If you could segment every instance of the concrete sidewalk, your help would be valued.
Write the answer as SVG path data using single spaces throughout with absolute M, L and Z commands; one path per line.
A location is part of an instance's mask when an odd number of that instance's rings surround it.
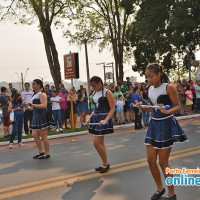
M 68 137 L 80 135 L 88 134 L 88 131 L 82 131 L 80 132 L 66 133 L 55 135 L 48 136 L 48 139 L 54 139 Z M 195 114 L 194 115 L 190 115 L 175 117 L 177 120 L 184 120 L 194 118 L 200 117 L 200 114 Z M 117 130 L 117 129 L 130 128 L 134 126 L 134 123 L 131 123 L 123 125 L 118 125 L 114 126 L 114 129 Z M 32 142 L 34 141 L 34 138 L 31 138 L 27 139 L 22 139 L 23 143 Z M 8 145 L 9 143 L 9 141 L 5 141 L 7 142 L 0 142 L 0 146 Z M 17 143 L 17 140 L 15 140 L 14 143 Z

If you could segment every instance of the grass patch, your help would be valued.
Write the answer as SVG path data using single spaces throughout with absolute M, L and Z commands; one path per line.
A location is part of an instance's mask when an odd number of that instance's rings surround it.
M 82 128 L 77 128 L 73 131 L 70 129 L 65 130 L 62 132 L 50 131 L 48 132 L 48 136 L 51 135 L 58 135 L 68 133 L 79 132 L 87 130 L 88 129 Z M 0 142 L 10 141 L 10 137 L 6 138 L 2 137 L 4 138 L 0 137 Z M 26 139 L 33 138 L 31 134 L 26 135 L 28 136 L 22 136 L 22 139 Z M 15 139 L 16 140 L 19 138 L 16 136 Z

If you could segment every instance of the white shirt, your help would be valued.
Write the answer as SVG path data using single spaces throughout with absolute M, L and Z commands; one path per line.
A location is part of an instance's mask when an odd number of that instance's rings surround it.
M 54 102 L 52 102 L 52 110 L 57 110 L 62 109 L 60 107 L 60 103 Z M 60 98 L 62 97 L 57 96 L 56 97 L 52 97 L 51 96 L 50 101 L 58 101 L 63 98 Z
M 116 103 L 117 108 L 116 109 L 117 112 L 123 112 L 123 108 L 124 104 L 123 100 L 117 100 Z
M 28 91 L 23 91 L 21 94 L 23 100 L 29 103 L 32 103 L 32 98 L 34 94 L 34 92 L 30 90 Z

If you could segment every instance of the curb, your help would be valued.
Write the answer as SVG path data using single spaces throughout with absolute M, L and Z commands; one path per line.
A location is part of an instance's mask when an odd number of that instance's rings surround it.
M 50 139 L 54 139 L 68 137 L 82 135 L 88 134 L 88 131 L 79 131 L 81 132 L 66 133 L 58 135 L 54 135 L 48 136 L 49 141 Z M 178 120 L 182 120 L 194 118 L 200 117 L 200 114 L 196 114 L 194 115 L 188 115 L 186 116 L 174 117 Z M 130 128 L 134 126 L 134 123 L 129 123 L 131 124 L 120 125 L 114 126 L 114 130 L 119 129 Z M 23 139 L 23 143 L 34 142 L 34 138 L 30 138 L 28 139 Z M 9 144 L 9 141 L 5 141 L 7 142 L 0 142 L 0 146 L 4 146 Z M 15 140 L 14 143 L 17 143 L 17 140 Z

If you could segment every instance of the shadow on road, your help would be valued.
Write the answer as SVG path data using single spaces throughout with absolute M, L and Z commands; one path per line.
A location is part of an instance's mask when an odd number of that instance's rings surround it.
M 78 200 L 88 200 L 92 199 L 95 194 L 96 194 L 95 190 L 96 190 L 102 185 L 104 181 L 99 179 L 101 179 L 101 177 L 97 179 L 94 179 L 87 181 L 87 185 L 85 182 L 86 181 L 76 182 L 72 185 L 69 185 L 68 183 L 67 187 L 71 187 L 71 190 L 64 194 L 61 198 L 64 200 L 71 200 L 69 199 Z

